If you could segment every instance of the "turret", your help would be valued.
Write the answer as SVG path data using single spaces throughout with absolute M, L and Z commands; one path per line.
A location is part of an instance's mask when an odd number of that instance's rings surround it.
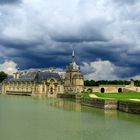
M 84 84 L 83 75 L 81 74 L 80 67 L 76 64 L 75 57 L 75 53 L 73 49 L 72 56 L 72 61 L 67 68 L 65 79 L 65 92 L 69 92 L 67 93 L 71 92 L 75 93 L 82 92 L 83 90 Z

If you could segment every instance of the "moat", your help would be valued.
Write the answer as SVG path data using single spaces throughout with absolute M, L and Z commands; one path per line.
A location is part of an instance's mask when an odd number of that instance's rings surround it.
M 105 110 L 101 109 L 93 108 L 82 106 L 77 102 L 72 101 L 68 100 L 58 99 L 51 99 L 35 97 L 13 96 L 0 96 L 0 139 L 5 140 L 138 140 L 140 137 L 139 129 L 140 131 L 140 116 L 116 111 Z

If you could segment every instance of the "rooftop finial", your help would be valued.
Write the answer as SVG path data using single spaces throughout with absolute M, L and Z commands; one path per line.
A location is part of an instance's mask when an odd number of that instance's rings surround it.
M 73 49 L 72 56 L 72 62 L 75 62 L 75 51 Z

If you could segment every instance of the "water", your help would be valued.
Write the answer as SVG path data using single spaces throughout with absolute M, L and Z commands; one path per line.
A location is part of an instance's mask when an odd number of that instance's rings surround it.
M 140 140 L 140 115 L 135 115 L 129 114 L 116 111 L 106 111 L 102 109 L 99 109 L 82 106 L 78 103 L 71 101 L 59 99 L 34 98 L 32 97 L 9 96 L 0 96 L 0 140 Z

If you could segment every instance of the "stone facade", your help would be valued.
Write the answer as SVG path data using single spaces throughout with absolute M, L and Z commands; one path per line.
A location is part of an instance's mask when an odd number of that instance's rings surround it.
M 61 78 L 57 73 L 43 72 L 37 72 L 33 74 L 34 73 L 30 72 L 26 74 L 20 74 L 18 78 L 12 78 L 6 79 L 3 83 L 2 93 L 5 94 L 10 94 L 33 95 L 47 95 L 49 97 L 56 97 L 58 93 L 59 94 L 63 94 L 64 93 L 64 89 L 63 82 Z
M 73 50 L 72 57 L 72 62 L 67 68 L 66 72 L 63 72 L 63 77 L 59 72 L 49 71 L 19 71 L 13 74 L 15 75 L 11 76 L 7 76 L 9 77 L 2 83 L 2 93 L 5 94 L 32 95 L 38 96 L 40 95 L 44 95 L 50 97 L 57 97 L 58 94 L 73 93 L 81 93 L 84 89 L 84 79 L 82 73 L 81 75 L 80 67 L 76 64 L 75 59 L 75 55 Z

